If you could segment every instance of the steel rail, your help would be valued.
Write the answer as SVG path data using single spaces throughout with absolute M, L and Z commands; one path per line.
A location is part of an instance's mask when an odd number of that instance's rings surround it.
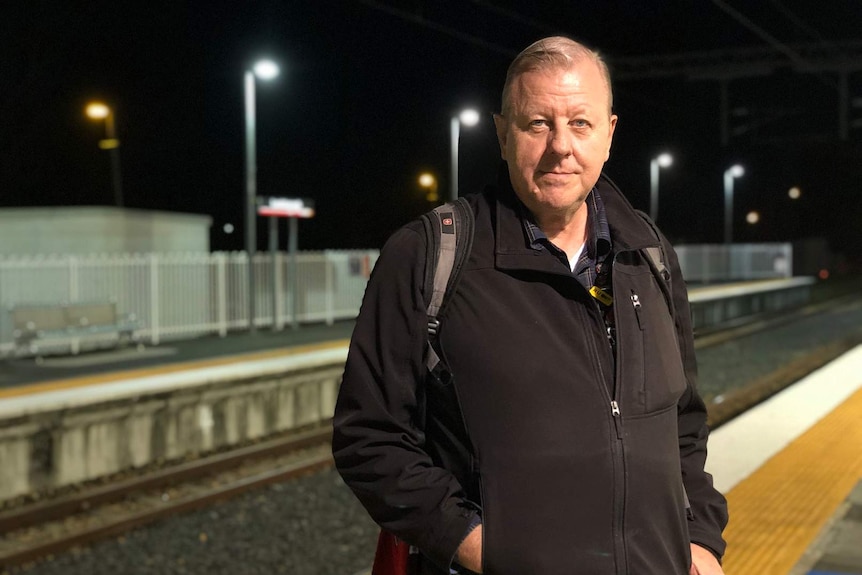
M 214 473 L 236 468 L 246 461 L 276 456 L 328 443 L 331 439 L 331 429 L 313 430 L 296 436 L 274 440 L 180 465 L 143 476 L 3 513 L 0 517 L 0 534 L 69 517 L 81 512 L 91 511 L 102 505 L 121 501 L 129 495 L 205 477 Z M 291 479 L 332 466 L 332 456 L 327 453 L 308 456 L 296 462 L 254 475 L 241 478 L 219 487 L 171 501 L 86 529 L 48 541 L 25 544 L 0 554 L 0 567 L 10 567 L 126 532 L 161 519 L 207 506 L 250 490 Z

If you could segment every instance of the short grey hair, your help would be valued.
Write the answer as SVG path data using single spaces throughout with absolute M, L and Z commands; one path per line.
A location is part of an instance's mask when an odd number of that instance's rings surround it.
M 508 69 L 506 79 L 503 87 L 501 113 L 506 115 L 510 102 L 511 88 L 517 78 L 527 72 L 569 69 L 575 64 L 586 59 L 591 60 L 597 65 L 605 80 L 609 96 L 608 109 L 611 114 L 613 107 L 613 95 L 610 74 L 607 64 L 599 53 L 572 39 L 561 36 L 554 36 L 538 40 L 526 48 L 513 60 Z

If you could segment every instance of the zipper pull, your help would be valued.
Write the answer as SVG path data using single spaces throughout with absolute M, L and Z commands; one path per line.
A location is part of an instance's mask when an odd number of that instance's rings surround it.
M 612 414 L 612 418 L 617 438 L 617 439 L 622 440 L 623 436 L 621 428 L 621 415 L 618 403 L 614 400 L 611 401 Z
M 643 331 L 644 328 L 642 322 L 641 315 L 641 311 L 642 305 L 637 294 L 632 289 L 631 294 L 631 299 L 635 312 L 637 322 L 640 330 Z

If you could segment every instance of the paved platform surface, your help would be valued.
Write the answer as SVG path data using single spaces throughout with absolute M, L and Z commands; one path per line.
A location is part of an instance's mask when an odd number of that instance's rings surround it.
M 862 477 L 862 347 L 861 345 L 716 430 L 711 436 L 707 470 L 714 474 L 716 486 L 727 495 L 731 520 L 724 534 L 728 544 L 723 566 L 727 575 L 753 575 L 862 574 L 862 540 L 859 535 L 858 511 L 841 514 L 842 520 L 836 520 L 836 510 L 848 509 L 847 500 Z M 827 545 L 825 535 L 832 529 L 839 529 Z
M 813 568 L 807 571 L 807 575 L 862 575 L 862 481 L 860 481 L 838 511 L 831 525 L 813 546 L 807 555 L 814 563 Z
M 253 334 L 243 333 L 230 334 L 226 337 L 208 336 L 194 339 L 169 341 L 157 346 L 146 346 L 139 350 L 134 348 L 89 352 L 74 356 L 47 356 L 38 364 L 33 358 L 10 359 L 0 362 L 0 391 L 24 385 L 94 375 L 102 375 L 114 372 L 173 365 L 215 358 L 222 358 L 331 341 L 349 340 L 355 321 L 339 321 L 331 325 L 320 324 L 304 325 L 295 330 L 288 327 L 281 331 L 259 330 Z

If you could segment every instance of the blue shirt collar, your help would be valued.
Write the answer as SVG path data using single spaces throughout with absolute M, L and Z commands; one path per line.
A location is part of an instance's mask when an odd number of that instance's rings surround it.
M 581 255 L 581 261 L 585 256 L 594 262 L 603 261 L 610 252 L 612 247 L 611 236 L 604 204 L 598 191 L 595 186 L 588 195 L 585 201 L 588 209 L 587 232 L 586 248 Z M 536 250 L 551 249 L 553 253 L 562 253 L 565 260 L 565 254 L 550 242 L 545 233 L 539 228 L 530 212 L 521 204 L 522 219 L 525 231 L 531 247 Z

